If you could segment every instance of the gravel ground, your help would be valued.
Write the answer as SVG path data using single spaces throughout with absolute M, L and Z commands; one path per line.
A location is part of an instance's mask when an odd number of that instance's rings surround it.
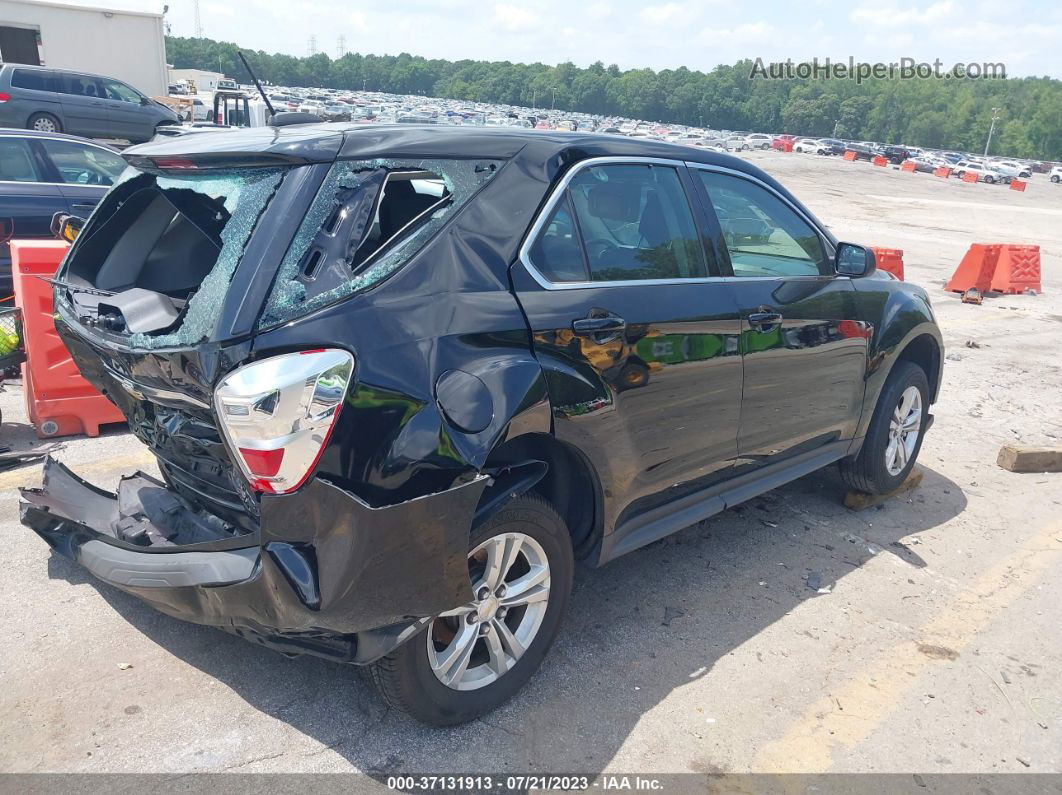
M 1062 772 L 1062 664 L 1057 607 L 1062 601 L 1062 474 L 1012 474 L 995 467 L 996 451 L 1003 442 L 1062 445 L 1062 189 L 1037 175 L 1024 193 L 830 159 L 766 152 L 748 156 L 793 189 L 842 239 L 904 249 L 908 279 L 930 289 L 948 349 L 943 392 L 920 459 L 926 476 L 918 489 L 865 512 L 850 512 L 841 505 L 844 489 L 832 471 L 810 476 L 598 570 L 579 573 L 566 625 L 546 663 L 529 687 L 499 711 L 466 727 L 434 731 L 384 707 L 357 670 L 309 658 L 290 660 L 217 631 L 172 620 L 86 575 L 18 524 L 17 487 L 39 481 L 39 465 L 0 472 L 0 513 L 6 574 L 0 582 L 0 771 L 186 772 L 195 771 L 638 771 Z M 971 242 L 1038 242 L 1043 252 L 1043 295 L 989 298 L 982 307 L 964 305 L 940 288 Z M 92 482 L 111 488 L 121 473 L 153 466 L 145 448 L 120 429 L 96 439 L 69 439 L 59 457 Z M 0 395 L 3 443 L 22 448 L 33 443 L 17 384 Z

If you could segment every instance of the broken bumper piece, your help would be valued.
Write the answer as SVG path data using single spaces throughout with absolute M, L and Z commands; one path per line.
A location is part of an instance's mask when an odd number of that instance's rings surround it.
M 141 473 L 123 479 L 116 495 L 94 487 L 51 458 L 45 461 L 43 487 L 22 490 L 21 519 L 59 553 L 85 567 L 96 577 L 144 600 L 166 614 L 192 622 L 216 626 L 288 654 L 309 653 L 345 662 L 371 662 L 406 640 L 431 617 L 472 599 L 467 566 L 468 532 L 487 478 L 477 477 L 445 491 L 390 506 L 373 508 L 351 493 L 316 477 L 295 494 L 263 496 L 259 532 L 240 534 L 215 516 L 195 510 L 161 482 Z

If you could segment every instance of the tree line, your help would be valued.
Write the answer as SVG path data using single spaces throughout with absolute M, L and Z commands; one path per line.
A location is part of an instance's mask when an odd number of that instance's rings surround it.
M 966 151 L 983 151 L 994 107 L 1000 109 L 990 153 L 1046 160 L 1062 160 L 1062 81 L 1044 77 L 1012 79 L 873 79 L 862 81 L 830 79 L 752 79 L 753 61 L 744 60 L 703 73 L 683 67 L 673 70 L 621 69 L 598 62 L 582 69 L 569 62 L 555 65 L 432 59 L 409 55 L 383 56 L 349 53 L 334 59 L 323 53 L 305 57 L 245 51 L 260 80 L 281 85 L 375 91 L 534 107 L 732 130 L 748 130 L 822 137 L 827 136 Z M 242 82 L 249 81 L 232 42 L 167 36 L 167 60 L 176 67 L 220 71 Z

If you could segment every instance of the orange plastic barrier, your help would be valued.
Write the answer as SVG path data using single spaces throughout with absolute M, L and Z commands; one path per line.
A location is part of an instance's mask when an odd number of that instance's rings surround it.
M 1040 249 L 1038 245 L 1005 244 L 972 244 L 946 286 L 947 291 L 963 293 L 972 287 L 981 292 L 993 291 L 1005 293 L 1020 293 L 1028 291 L 1041 292 L 1041 264 Z
M 1010 184 L 1010 190 L 1013 190 L 1023 192 L 1025 191 L 1027 183 L 1023 181 L 1017 179 L 1013 179 Z
M 977 174 L 971 172 L 967 172 L 962 175 L 962 181 L 969 183 L 974 183 L 978 182 L 979 178 Z
M 1040 246 L 1034 245 L 999 244 L 1000 252 L 991 282 L 991 290 L 1006 293 L 1022 293 L 1029 291 L 1041 292 L 1041 263 Z
M 873 165 L 883 167 L 887 165 L 889 161 L 885 157 L 881 156 L 875 156 L 872 161 Z
M 991 244 L 972 244 L 963 258 L 955 272 L 945 287 L 946 291 L 963 293 L 972 287 L 984 293 L 990 288 L 992 279 L 999 256 L 999 246 Z
M 901 165 L 901 171 L 913 173 L 917 170 L 915 163 L 909 160 L 905 160 Z
M 846 150 L 843 156 L 844 160 L 852 162 L 857 159 L 857 155 L 855 151 L 850 150 Z
M 875 254 L 878 269 L 891 273 L 901 280 L 904 280 L 904 274 L 903 251 L 898 249 L 871 247 Z
M 933 170 L 933 175 L 938 177 L 947 178 L 950 176 L 951 170 L 949 167 L 938 167 Z
M 12 240 L 10 246 L 16 306 L 21 307 L 26 360 L 22 367 L 24 397 L 29 418 L 40 438 L 82 433 L 98 437 L 100 425 L 125 421 L 125 417 L 114 404 L 92 387 L 80 374 L 54 325 L 53 286 L 37 276 L 53 277 L 68 247 L 66 242 L 46 240 Z

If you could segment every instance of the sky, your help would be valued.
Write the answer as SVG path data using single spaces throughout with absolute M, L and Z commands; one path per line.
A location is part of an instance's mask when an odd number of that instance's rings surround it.
M 1046 0 L 821 0 L 737 2 L 733 0 L 647 0 L 397 0 L 369 3 L 335 0 L 306 3 L 293 0 L 199 0 L 203 36 L 252 48 L 301 56 L 309 54 L 312 35 L 318 49 L 336 58 L 341 35 L 347 51 L 381 54 L 409 53 L 431 58 L 501 60 L 554 64 L 569 61 L 583 67 L 597 60 L 625 68 L 689 68 L 703 71 L 744 58 L 762 58 L 765 62 L 825 58 L 890 63 L 905 57 L 928 62 L 939 58 L 945 65 L 973 62 L 1004 62 L 1009 76 L 1062 76 L 1062 1 Z M 194 13 L 192 0 L 169 0 L 167 18 L 173 36 L 194 36 Z M 160 12 L 164 3 L 151 0 L 72 0 L 87 5 Z

